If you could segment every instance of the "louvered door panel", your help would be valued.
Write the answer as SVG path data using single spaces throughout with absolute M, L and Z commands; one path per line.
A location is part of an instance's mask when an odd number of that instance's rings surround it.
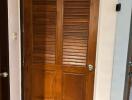
M 32 0 L 32 40 L 32 60 L 31 75 L 32 81 L 30 85 L 32 89 L 31 94 L 31 100 L 55 100 L 55 89 L 56 83 L 55 85 L 56 73 L 56 52 L 56 31 L 57 13 L 57 4 L 56 0 Z
M 86 65 L 87 55 L 87 51 L 88 45 L 87 47 L 88 41 L 88 31 L 89 23 L 90 5 L 90 0 L 64 0 L 64 17 L 63 34 L 63 64 L 70 65 Z
M 33 22 L 32 20 L 33 30 L 33 63 L 38 64 L 54 64 L 55 62 L 55 51 L 56 35 L 56 15 L 57 17 L 56 10 L 56 0 L 33 0 L 32 5 L 32 18 Z
M 96 50 L 96 42 L 98 14 L 98 10 L 99 0 L 24 0 L 24 46 L 24 63 L 25 61 L 24 68 L 24 100 L 93 100 L 94 70 L 90 70 L 87 66 L 92 64 L 94 66 Z

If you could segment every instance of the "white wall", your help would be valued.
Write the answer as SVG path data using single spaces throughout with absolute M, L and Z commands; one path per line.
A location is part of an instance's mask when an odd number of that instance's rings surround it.
M 11 97 L 10 97 L 11 99 L 9 100 L 22 100 L 20 99 L 21 97 L 21 59 L 20 55 L 21 57 L 20 52 L 20 22 L 19 17 L 20 19 L 19 12 L 20 14 L 19 9 L 19 0 L 8 0 L 8 10 L 9 18 L 8 16 L 9 24 L 9 59 L 10 75 L 10 93 Z M 15 40 L 13 40 L 13 34 L 12 34 L 13 32 L 17 33 L 17 39 Z
M 97 54 L 96 67 L 95 84 L 94 100 L 110 100 L 110 96 L 111 92 L 110 93 L 111 87 L 112 72 L 113 60 L 114 50 L 115 38 L 116 22 L 117 12 L 115 11 L 117 2 L 117 0 L 100 0 L 100 8 L 99 25 L 98 33 L 97 50 Z M 117 100 L 119 100 L 118 98 Z
M 113 74 L 112 80 L 111 95 L 111 100 L 123 100 L 124 89 L 125 81 L 126 70 L 127 56 L 128 43 L 129 39 L 130 28 L 130 24 L 132 5 L 132 0 L 118 0 L 120 1 L 122 5 L 122 9 L 120 13 L 119 11 L 117 18 L 118 18 L 117 21 L 116 35 L 115 52 L 114 57 Z

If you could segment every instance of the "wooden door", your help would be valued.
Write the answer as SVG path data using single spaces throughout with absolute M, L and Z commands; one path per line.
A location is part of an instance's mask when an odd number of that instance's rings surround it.
M 8 74 L 9 70 L 9 60 L 8 45 L 8 15 L 7 4 L 7 0 L 0 0 L 0 100 L 10 100 L 10 95 L 9 78 Z
M 93 91 L 95 67 L 96 44 L 97 32 L 98 18 L 99 0 L 24 0 L 23 3 L 23 33 L 23 47 L 24 71 L 23 75 L 24 81 L 24 100 L 93 100 Z M 94 67 L 93 69 L 89 69 L 89 67 Z

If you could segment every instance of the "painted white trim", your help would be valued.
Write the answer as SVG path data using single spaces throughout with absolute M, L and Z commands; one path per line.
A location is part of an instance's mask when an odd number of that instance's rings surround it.
M 116 24 L 117 12 L 115 11 L 118 0 L 100 0 L 100 5 L 99 26 L 98 33 L 97 48 L 96 65 L 95 83 L 94 96 L 94 100 L 110 100 L 110 95 L 112 74 L 113 58 L 114 52 L 115 36 Z
M 120 1 L 122 5 L 122 9 L 121 12 L 118 13 L 117 20 L 116 37 L 116 41 L 114 53 L 114 57 L 113 70 L 112 85 L 111 90 L 111 100 L 123 100 L 124 91 L 125 81 L 126 70 L 127 58 L 128 45 L 129 39 L 130 28 L 131 16 L 132 4 L 132 0 L 119 0 L 119 3 Z
M 8 13 L 9 17 L 8 15 L 9 27 L 8 25 L 9 29 L 9 61 L 10 77 L 10 100 L 21 100 L 21 58 L 20 37 L 21 36 L 20 33 L 21 33 L 20 30 L 20 5 L 19 0 L 8 0 Z M 16 40 L 12 39 L 14 38 L 14 31 L 17 36 L 17 39 Z

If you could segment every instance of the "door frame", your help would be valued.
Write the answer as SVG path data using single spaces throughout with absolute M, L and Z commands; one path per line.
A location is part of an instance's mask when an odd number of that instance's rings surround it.
M 126 70 L 126 75 L 125 82 L 124 95 L 124 100 L 130 100 L 130 93 L 131 89 L 130 91 L 132 83 L 131 82 L 132 77 L 129 76 L 129 72 L 131 72 L 131 68 L 128 67 L 131 67 L 129 63 L 130 59 L 129 56 L 130 58 L 129 54 L 130 55 L 132 51 L 129 50 L 132 48 L 132 39 L 131 41 L 132 37 L 132 11 L 131 13 L 131 17 L 130 30 L 129 40 L 128 51 L 127 59 Z
M 118 2 L 118 0 L 100 0 L 99 22 L 97 46 L 97 54 L 96 59 L 97 57 L 96 64 L 96 72 L 95 79 L 94 100 L 100 100 L 97 98 L 100 98 L 102 100 L 110 100 L 110 91 L 109 91 L 111 87 L 112 67 L 113 67 L 113 58 L 114 54 L 113 51 L 115 43 L 114 37 L 115 39 L 116 35 L 115 37 L 116 23 L 116 16 L 117 12 L 115 12 L 115 6 Z M 11 91 L 11 100 L 22 100 L 21 95 L 21 72 L 22 71 L 21 68 L 21 39 L 20 19 L 20 0 L 8 0 L 9 22 L 9 43 L 10 67 L 10 73 Z M 19 34 L 17 35 L 18 39 L 14 41 L 13 39 L 12 41 L 12 32 L 15 32 Z M 106 54 L 110 54 L 109 55 L 106 60 L 105 58 L 106 58 Z M 105 52 L 102 53 L 102 49 L 104 51 L 108 51 L 107 53 Z M 107 45 L 110 45 L 110 48 L 107 47 Z M 14 69 L 16 72 L 18 73 L 14 73 Z M 104 76 L 105 74 L 105 78 Z M 103 85 L 102 83 L 103 81 Z M 100 90 L 101 88 L 101 92 Z
M 8 32 L 9 36 L 8 34 L 9 44 L 9 64 L 10 80 L 10 100 L 22 100 L 21 97 L 21 41 L 20 43 L 21 38 L 20 33 L 21 35 L 20 24 L 20 1 L 18 0 L 8 0 L 8 30 L 9 30 Z M 15 39 L 14 37 L 15 34 Z

